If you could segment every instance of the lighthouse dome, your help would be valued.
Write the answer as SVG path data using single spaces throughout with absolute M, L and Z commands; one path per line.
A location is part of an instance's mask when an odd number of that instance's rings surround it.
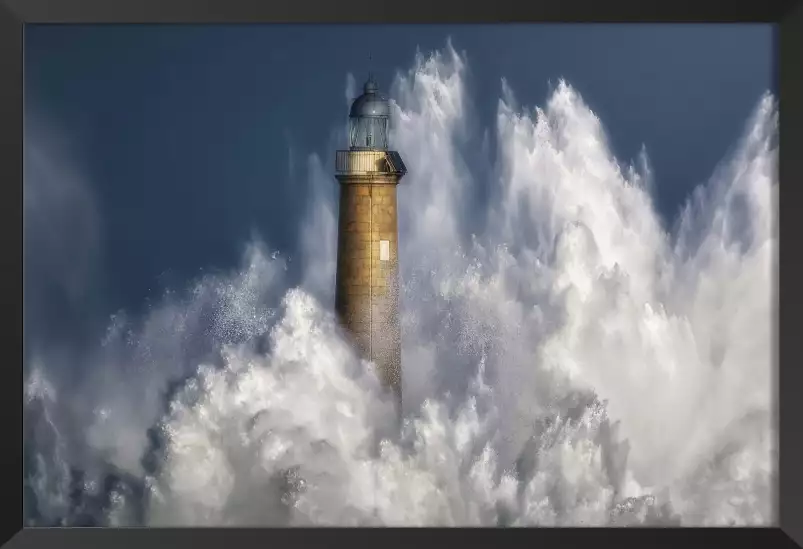
M 388 101 L 384 96 L 380 94 L 376 83 L 371 76 L 364 86 L 364 93 L 354 100 L 352 104 L 349 117 L 353 118 L 364 117 L 378 117 L 387 118 L 391 115 Z

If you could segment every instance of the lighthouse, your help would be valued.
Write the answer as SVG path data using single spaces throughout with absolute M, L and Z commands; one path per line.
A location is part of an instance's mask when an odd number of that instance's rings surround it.
M 339 319 L 361 356 L 376 364 L 378 377 L 385 387 L 392 390 L 400 407 L 401 402 L 401 347 L 399 309 L 397 186 L 406 172 L 406 168 L 398 152 L 389 150 L 388 138 L 390 111 L 388 100 L 381 95 L 373 76 L 369 76 L 362 93 L 351 105 L 348 129 L 349 149 L 336 151 L 336 178 L 340 186 L 335 308 Z

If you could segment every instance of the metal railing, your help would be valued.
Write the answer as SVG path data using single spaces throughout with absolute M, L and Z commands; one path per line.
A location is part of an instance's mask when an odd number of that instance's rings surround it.
M 397 151 L 375 150 L 338 150 L 336 153 L 336 173 L 367 174 L 375 173 L 394 174 L 402 176 L 408 171 Z
M 362 150 L 338 150 L 336 153 L 336 173 L 392 173 L 390 165 L 388 164 L 386 151 Z

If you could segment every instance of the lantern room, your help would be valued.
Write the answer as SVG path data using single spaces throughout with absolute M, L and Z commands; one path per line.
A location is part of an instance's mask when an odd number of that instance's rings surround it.
M 390 113 L 389 103 L 387 99 L 380 94 L 375 79 L 371 75 L 364 86 L 364 92 L 352 104 L 349 116 L 349 138 L 351 150 L 387 150 Z

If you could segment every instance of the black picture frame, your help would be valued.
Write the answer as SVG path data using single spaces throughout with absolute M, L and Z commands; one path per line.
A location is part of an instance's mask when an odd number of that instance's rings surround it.
M 368 545 L 502 545 L 513 544 L 543 547 L 576 547 L 606 544 L 621 547 L 711 547 L 715 546 L 776 547 L 803 546 L 802 430 L 796 418 L 803 418 L 800 393 L 803 371 L 796 359 L 803 343 L 793 316 L 801 307 L 801 275 L 793 232 L 803 218 L 795 209 L 803 180 L 803 6 L 802 0 L 765 0 L 761 2 L 731 2 L 710 0 L 646 2 L 641 0 L 577 0 L 465 2 L 458 0 L 409 0 L 395 4 L 364 0 L 294 0 L 290 2 L 251 0 L 128 0 L 5 0 L 0 6 L 0 173 L 4 254 L 0 271 L 6 289 L 0 309 L 8 326 L 3 330 L 6 370 L 2 401 L 6 436 L 0 459 L 5 503 L 0 539 L 8 548 L 35 547 L 84 548 L 105 547 L 232 547 Z M 785 184 L 779 203 L 781 242 L 789 252 L 778 273 L 779 313 L 775 332 L 778 338 L 778 400 L 780 443 L 777 528 L 602 529 L 598 528 L 466 529 L 229 529 L 215 528 L 139 529 L 23 528 L 22 485 L 22 423 L 23 419 L 22 330 L 22 241 L 23 31 L 28 23 L 254 23 L 258 22 L 373 23 L 441 22 L 462 23 L 527 22 L 534 21 L 587 22 L 775 22 L 776 76 L 779 85 L 780 147 L 780 181 Z

